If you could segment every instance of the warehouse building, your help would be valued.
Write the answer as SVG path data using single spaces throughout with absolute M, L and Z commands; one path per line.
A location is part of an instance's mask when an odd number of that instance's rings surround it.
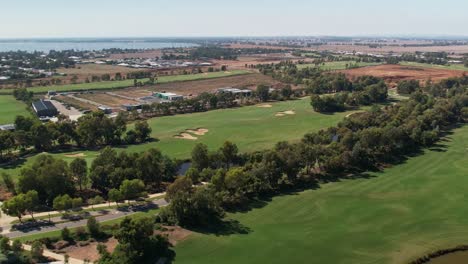
M 57 115 L 58 113 L 57 109 L 56 108 L 50 101 L 44 100 L 41 99 L 41 100 L 33 102 L 32 105 L 33 109 L 38 116 L 41 117 L 52 117 Z

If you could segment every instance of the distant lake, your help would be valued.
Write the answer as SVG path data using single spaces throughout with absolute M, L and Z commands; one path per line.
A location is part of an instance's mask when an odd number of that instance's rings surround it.
M 151 49 L 172 48 L 189 47 L 198 46 L 196 44 L 181 42 L 161 41 L 146 39 L 139 39 L 135 40 L 129 39 L 104 39 L 84 40 L 74 39 L 66 40 L 68 39 L 46 40 L 35 40 L 31 39 L 27 40 L 4 40 L 0 39 L 0 52 L 11 51 L 16 51 L 18 50 L 32 52 L 37 51 L 48 52 L 51 50 L 72 50 L 70 49 L 79 50 L 95 50 L 95 51 L 112 48 L 127 49 Z

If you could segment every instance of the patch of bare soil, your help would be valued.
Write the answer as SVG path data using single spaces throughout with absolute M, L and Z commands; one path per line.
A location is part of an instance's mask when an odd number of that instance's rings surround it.
M 280 117 L 288 115 L 293 115 L 297 114 L 294 112 L 296 111 L 290 110 L 286 111 L 278 112 L 275 114 L 275 116 Z
M 174 138 L 180 139 L 191 140 L 197 140 L 198 138 L 188 133 L 181 133 L 179 134 L 174 136 Z
M 257 105 L 257 107 L 262 108 L 270 108 L 273 106 L 270 104 L 259 104 L 261 105 Z
M 75 96 L 82 98 L 95 102 L 99 104 L 104 105 L 111 107 L 119 107 L 125 104 L 133 104 L 138 103 L 137 101 L 133 100 L 126 99 L 121 97 L 111 95 L 106 93 L 101 93 L 95 92 L 93 93 L 79 94 Z
M 167 236 L 170 243 L 175 246 L 178 242 L 185 240 L 186 238 L 192 234 L 192 231 L 183 228 L 179 226 L 163 226 L 164 230 L 162 231 L 156 231 L 155 234 L 157 234 Z
M 93 262 L 98 260 L 100 256 L 97 250 L 97 246 L 100 242 L 92 242 L 87 245 L 83 246 L 79 246 L 79 244 L 67 247 L 63 249 L 61 249 L 72 258 L 80 259 L 85 260 L 83 259 L 87 259 Z M 107 250 L 112 253 L 119 242 L 114 238 L 110 238 L 107 242 L 103 243 L 107 246 Z
M 85 157 L 86 155 L 83 153 L 78 153 L 74 154 L 67 154 L 63 155 L 66 157 L 73 158 Z
M 254 74 L 241 75 L 218 78 L 202 80 L 182 82 L 178 82 L 159 84 L 149 87 L 145 87 L 145 90 L 158 91 L 164 91 L 171 92 L 183 95 L 197 95 L 204 92 L 215 92 L 217 89 L 226 87 L 247 88 L 255 89 L 258 85 L 263 84 L 275 87 L 279 87 L 282 86 L 281 82 L 275 80 L 269 76 L 258 73 L 252 73 Z
M 199 129 L 186 129 L 186 132 L 197 135 L 204 135 L 208 132 L 210 131 L 207 129 L 201 128 L 197 128 Z
M 365 67 L 353 69 L 345 70 L 341 71 L 349 77 L 349 78 L 354 79 L 360 76 L 366 75 L 370 75 L 382 78 L 388 83 L 394 85 L 400 81 L 405 80 L 410 80 L 412 79 L 422 81 L 420 82 L 430 79 L 436 82 L 445 79 L 452 77 L 459 77 L 463 75 L 463 71 L 429 68 L 415 67 L 411 67 L 399 65 L 379 65 L 377 66 Z

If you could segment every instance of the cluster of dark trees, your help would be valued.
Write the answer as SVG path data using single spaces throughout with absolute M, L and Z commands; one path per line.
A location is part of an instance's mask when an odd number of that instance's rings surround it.
M 159 221 L 179 224 L 187 226 L 205 225 L 219 220 L 225 209 L 237 209 L 248 204 L 253 199 L 267 195 L 271 195 L 286 189 L 314 184 L 321 180 L 328 180 L 375 169 L 380 169 L 385 165 L 399 162 L 407 155 L 413 153 L 423 147 L 431 146 L 443 135 L 443 131 L 458 123 L 468 121 L 468 99 L 467 86 L 460 93 L 444 98 L 438 98 L 419 92 L 414 93 L 409 100 L 380 108 L 376 107 L 370 111 L 353 115 L 333 127 L 314 133 L 306 134 L 299 143 L 278 142 L 274 149 L 247 154 L 238 155 L 234 147 L 229 147 L 228 155 L 222 155 L 223 151 L 209 153 L 204 145 L 197 145 L 192 152 L 193 167 L 184 178 L 180 178 L 169 187 L 167 196 L 171 202 L 169 206 L 163 209 L 158 219 Z M 198 178 L 210 183 L 201 187 L 191 186 Z
M 112 148 L 108 147 L 101 151 L 100 155 L 93 161 L 89 169 L 85 160 L 81 158 L 76 158 L 69 164 L 63 160 L 49 155 L 39 155 L 32 164 L 22 169 L 16 185 L 6 174 L 2 175 L 3 181 L 10 191 L 17 195 L 2 204 L 2 210 L 9 215 L 18 217 L 21 221 L 22 215 L 29 214 L 33 217 L 33 213 L 44 208 L 51 207 L 60 211 L 82 207 L 86 198 L 88 204 L 95 204 L 105 202 L 103 197 L 107 197 L 109 201 L 119 202 L 146 196 L 146 191 L 156 191 L 161 190 L 161 182 L 172 182 L 177 173 L 178 163 L 166 156 L 156 149 L 152 149 L 139 153 L 118 152 Z M 89 197 L 90 193 L 95 195 L 97 191 L 100 195 L 93 197 Z
M 13 96 L 18 100 L 23 101 L 29 104 L 32 101 L 33 97 L 34 96 L 32 91 L 29 91 L 25 88 L 18 88 L 13 91 Z
M 239 53 L 237 50 L 232 49 L 228 48 L 224 48 L 216 46 L 201 46 L 203 47 L 198 47 L 190 51 L 190 58 L 195 59 L 207 58 L 214 59 L 236 60 Z
M 400 55 L 402 56 L 398 58 L 398 61 L 406 61 L 431 64 L 444 65 L 448 64 L 448 54 L 445 52 L 427 52 L 425 53 L 417 52 L 415 53 L 407 53 Z
M 106 145 L 112 145 L 142 143 L 148 140 L 151 133 L 151 129 L 146 121 L 137 121 L 133 129 L 127 131 L 126 119 L 124 115 L 119 115 L 114 119 L 108 118 L 103 112 L 93 112 L 82 117 L 76 122 L 64 118 L 55 123 L 50 122 L 43 123 L 31 117 L 17 116 L 15 120 L 15 131 L 0 131 L 0 161 L 10 160 L 18 155 L 18 149 L 20 153 L 28 151 L 32 146 L 36 152 L 69 148 L 74 146 L 78 147 L 91 148 Z
M 118 229 L 114 232 L 114 236 L 119 242 L 117 246 L 112 253 L 108 253 L 106 246 L 102 244 L 98 244 L 98 251 L 100 254 L 100 259 L 95 263 L 102 264 L 129 263 L 154 263 L 160 258 L 164 258 L 169 259 L 173 258 L 174 254 L 170 249 L 170 244 L 167 238 L 163 236 L 154 234 L 155 228 L 154 218 L 150 217 L 132 219 L 128 217 L 121 221 Z
M 140 179 L 148 188 L 155 190 L 160 190 L 162 182 L 171 182 L 177 173 L 178 168 L 177 163 L 156 149 L 150 149 L 141 153 L 116 152 L 113 148 L 107 147 L 101 151 L 100 155 L 94 160 L 90 168 L 89 179 L 91 183 L 91 187 L 100 191 L 106 195 L 112 189 L 116 189 L 120 188 L 123 182 L 126 180 Z
M 7 237 L 0 236 L 0 263 L 9 264 L 23 264 L 44 263 L 49 261 L 48 258 L 43 256 L 43 248 L 40 242 L 33 243 L 31 246 L 31 251 L 29 252 L 25 251 L 22 244 L 20 240 L 16 240 L 12 241 Z
M 400 94 L 407 94 L 405 95 L 411 94 L 419 90 L 420 88 L 420 82 L 416 80 L 402 80 L 404 81 L 400 81 L 397 86 L 397 92 Z
M 343 111 L 350 107 L 353 107 L 361 105 L 370 105 L 376 103 L 381 103 L 386 101 L 388 96 L 388 91 L 387 86 L 382 80 L 377 83 L 371 84 L 362 88 L 357 88 L 359 89 L 352 92 L 339 92 L 332 95 L 327 95 L 321 96 L 314 93 L 311 97 L 311 104 L 314 110 L 318 112 L 336 112 Z M 359 86 L 353 86 L 356 87 L 361 87 Z

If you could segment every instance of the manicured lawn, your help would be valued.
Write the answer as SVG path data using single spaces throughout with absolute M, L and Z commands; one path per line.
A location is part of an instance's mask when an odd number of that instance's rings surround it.
M 468 126 L 457 129 L 438 147 L 411 158 L 404 163 L 387 169 L 381 173 L 371 173 L 368 179 L 345 180 L 322 185 L 320 189 L 307 191 L 275 198 L 264 206 L 244 213 L 229 214 L 228 218 L 236 220 L 245 228 L 251 231 L 247 234 L 222 235 L 218 236 L 196 233 L 176 246 L 176 263 L 312 263 L 407 263 L 411 260 L 433 250 L 468 243 Z
M 462 64 L 440 65 L 423 63 L 411 62 L 400 62 L 400 65 L 407 66 L 424 67 L 429 68 L 440 69 L 455 70 L 468 71 L 468 68 L 466 67 Z
M 330 115 L 317 113 L 312 110 L 309 98 L 300 100 L 272 103 L 270 108 L 265 108 L 253 106 L 191 114 L 162 117 L 150 119 L 149 123 L 153 130 L 152 137 L 158 138 L 160 142 L 154 142 L 121 148 L 130 151 L 142 151 L 154 147 L 158 148 L 164 153 L 176 158 L 185 159 L 189 158 L 193 146 L 199 142 L 206 143 L 211 150 L 219 148 L 227 139 L 237 144 L 241 152 L 249 152 L 273 147 L 279 141 L 290 141 L 299 140 L 304 134 L 334 125 L 344 118 L 349 112 L 338 113 Z M 194 135 L 198 140 L 177 139 L 173 137 L 187 129 L 204 128 L 210 130 L 203 136 Z M 98 153 L 94 151 L 79 151 L 71 153 L 53 154 L 68 161 L 75 159 L 68 154 L 83 153 L 89 164 L 94 159 Z M 36 156 L 24 160 L 24 164 L 0 169 L 0 172 L 4 171 L 9 173 L 14 177 L 19 173 L 19 169 L 25 164 L 30 164 Z M 290 110 L 296 111 L 294 115 L 276 116 L 277 112 Z
M 357 67 L 360 67 L 373 66 L 381 64 L 382 63 L 369 63 L 365 62 L 345 61 L 336 61 L 332 62 L 325 62 L 324 64 L 320 64 L 318 67 L 322 70 L 328 71 L 335 70 L 342 70 L 347 69 L 346 65 L 350 66 L 351 65 L 357 65 Z M 296 66 L 300 69 L 308 67 L 316 67 L 315 64 L 299 64 Z
M 71 91 L 90 90 L 97 90 L 114 89 L 130 87 L 134 85 L 134 79 L 127 79 L 129 80 L 115 81 L 110 81 L 89 83 L 73 84 L 52 86 L 42 87 L 35 87 L 27 89 L 36 93 L 45 93 L 48 91 L 53 90 L 59 92 Z M 184 75 L 164 76 L 158 77 L 157 83 L 161 83 L 178 82 L 198 80 L 225 77 L 237 75 L 247 74 L 251 73 L 249 71 L 239 70 L 235 70 L 227 72 L 216 72 L 196 74 Z M 14 91 L 11 89 L 0 89 L 0 94 L 10 94 Z M 148 79 L 138 80 L 144 82 Z
M 0 98 L 0 125 L 13 123 L 17 115 L 29 116 L 31 112 L 27 111 L 27 107 L 26 104 L 21 101 L 16 100 L 13 96 L 7 95 L 1 95 Z

